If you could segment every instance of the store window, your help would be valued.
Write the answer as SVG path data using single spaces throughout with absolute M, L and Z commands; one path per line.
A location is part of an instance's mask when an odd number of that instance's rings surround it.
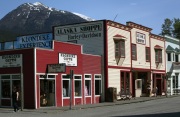
M 62 76 L 63 80 L 63 97 L 70 97 L 70 78 L 65 75 Z
M 1 90 L 2 88 L 1 94 L 2 98 L 10 98 L 11 91 L 10 93 L 11 89 L 9 88 L 11 87 L 10 84 L 10 75 L 2 75 L 1 78 L 2 79 L 1 82 Z
M 85 91 L 84 89 L 85 93 L 85 96 L 91 96 L 91 75 L 85 75 Z
M 115 42 L 114 40 L 115 46 L 115 58 L 124 58 L 125 56 L 125 41 L 123 40 L 116 40 Z
M 101 95 L 101 79 L 102 81 L 101 75 L 95 75 L 95 95 Z
M 82 95 L 82 80 L 81 76 L 74 76 L 74 80 L 75 92 L 75 97 L 81 97 Z
M 156 63 L 162 63 L 162 50 L 159 49 L 155 49 L 155 59 Z
M 148 47 L 146 47 L 146 61 L 149 62 L 150 60 L 150 48 Z
M 136 44 L 132 44 L 132 60 L 137 60 L 137 51 Z

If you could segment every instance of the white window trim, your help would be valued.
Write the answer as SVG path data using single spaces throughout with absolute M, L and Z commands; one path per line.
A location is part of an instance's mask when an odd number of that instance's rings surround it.
M 101 95 L 96 95 L 95 92 L 95 81 L 96 79 L 101 80 L 101 89 L 100 93 L 102 93 L 102 75 L 100 74 L 94 74 L 94 93 L 95 97 L 97 97 Z M 95 76 L 101 76 L 101 78 L 95 78 Z

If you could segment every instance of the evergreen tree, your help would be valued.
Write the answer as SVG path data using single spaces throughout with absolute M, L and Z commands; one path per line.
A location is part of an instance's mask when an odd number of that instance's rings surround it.
M 161 35 L 167 35 L 172 36 L 172 34 L 173 26 L 172 28 L 173 21 L 167 18 L 164 20 L 164 24 L 162 24 L 162 30 Z
M 164 20 L 164 24 L 162 24 L 162 30 L 161 35 L 167 35 L 180 39 L 180 19 L 179 18 L 175 18 L 172 20 L 171 20 L 167 18 Z

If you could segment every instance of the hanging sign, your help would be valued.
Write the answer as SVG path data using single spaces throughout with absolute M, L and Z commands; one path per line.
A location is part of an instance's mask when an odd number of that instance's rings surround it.
M 0 56 L 0 65 L 1 69 L 3 67 L 18 67 L 22 66 L 22 54 L 13 54 L 11 55 L 4 55 Z
M 48 73 L 61 73 L 66 71 L 66 65 L 63 63 L 59 64 L 48 64 Z
M 65 63 L 67 67 L 68 66 L 77 66 L 77 55 L 71 54 L 59 53 L 59 63 Z

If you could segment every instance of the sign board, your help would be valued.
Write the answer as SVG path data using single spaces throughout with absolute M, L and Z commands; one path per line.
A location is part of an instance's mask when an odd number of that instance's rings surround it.
M 142 44 L 146 44 L 146 41 L 145 34 L 144 34 L 137 32 L 136 33 L 136 42 Z
M 77 66 L 77 55 L 71 54 L 59 53 L 59 63 L 65 63 L 67 67 L 68 66 Z
M 0 56 L 0 65 L 1 69 L 3 67 L 18 67 L 22 66 L 22 54 L 13 54 L 11 55 L 4 55 Z
M 66 70 L 66 66 L 63 62 L 62 64 L 48 64 L 48 73 L 54 73 L 65 72 Z
M 46 33 L 44 34 L 40 34 L 32 35 L 17 37 L 17 41 L 16 41 L 14 46 L 16 47 L 14 48 L 30 48 L 34 47 L 47 48 L 51 49 L 52 47 L 52 33 Z
M 95 21 L 97 22 L 92 22 L 77 24 L 72 25 L 60 26 L 54 27 L 54 39 L 57 40 L 65 42 L 70 42 L 79 44 L 83 45 L 83 53 L 99 55 L 101 55 L 103 54 L 104 42 L 104 22 L 102 21 Z

